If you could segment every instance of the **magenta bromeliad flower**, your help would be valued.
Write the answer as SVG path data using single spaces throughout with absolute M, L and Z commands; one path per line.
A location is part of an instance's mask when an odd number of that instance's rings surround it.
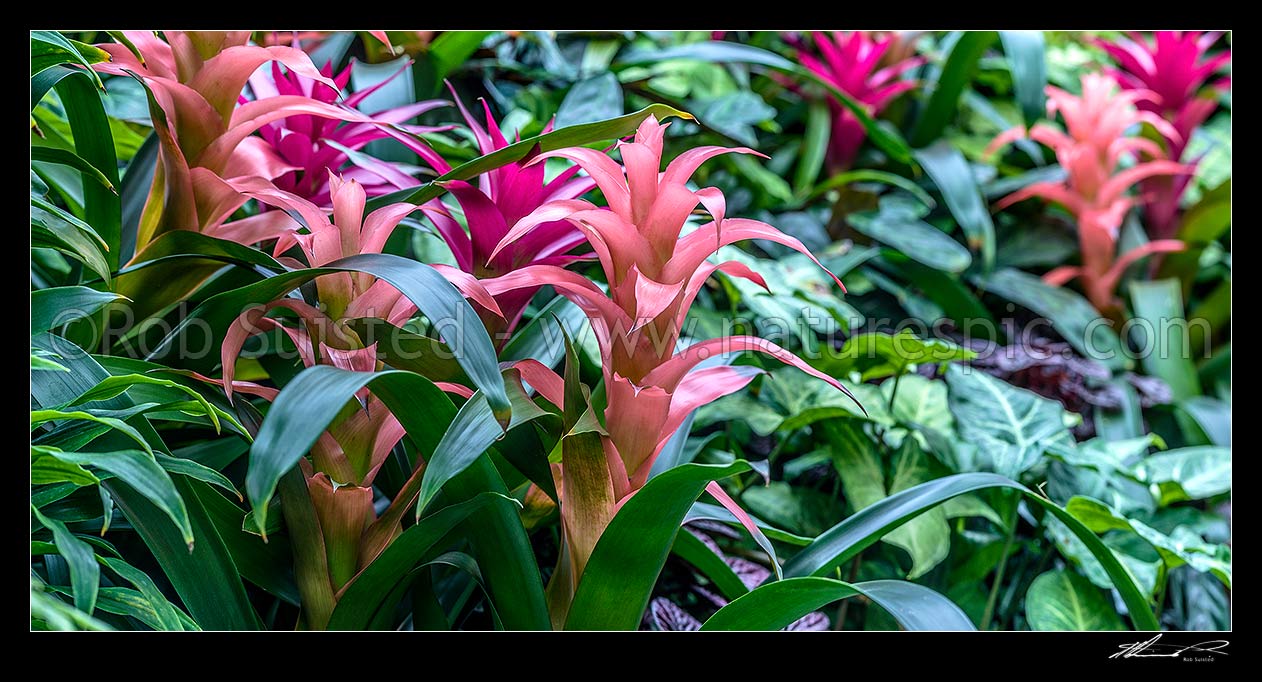
M 1138 101 L 1137 106 L 1142 110 L 1155 113 L 1168 122 L 1177 135 L 1164 134 L 1169 159 L 1181 160 L 1193 133 L 1218 106 L 1214 91 L 1230 88 L 1230 77 L 1224 77 L 1206 86 L 1213 75 L 1232 58 L 1230 49 L 1208 57 L 1208 52 L 1222 34 L 1218 32 L 1157 31 L 1151 44 L 1137 32 L 1112 42 L 1100 40 L 1096 42 L 1122 67 L 1108 72 L 1124 90 L 1152 93 L 1153 97 Z M 1155 238 L 1171 238 L 1177 233 L 1180 202 L 1192 176 L 1183 175 L 1176 177 L 1160 177 L 1144 180 L 1143 190 L 1154 198 L 1146 207 L 1146 216 L 1150 234 Z
M 923 57 L 903 57 L 886 66 L 881 66 L 882 59 L 898 40 L 895 36 L 877 36 L 868 32 L 813 32 L 812 36 L 816 54 L 812 54 L 804 43 L 797 41 L 798 57 L 802 65 L 867 107 L 869 115 L 879 114 L 894 98 L 916 87 L 915 81 L 897 79 L 906 71 L 924 63 Z M 866 138 L 866 130 L 853 113 L 830 97 L 829 102 L 833 122 L 828 151 L 828 164 L 836 172 L 849 168 Z
M 569 253 L 586 241 L 582 233 L 567 221 L 559 219 L 546 222 L 497 252 L 496 247 L 514 224 L 547 202 L 577 199 L 597 185 L 591 177 L 577 177 L 579 166 L 572 166 L 551 180 L 546 180 L 544 164 L 522 163 L 505 165 L 481 175 L 476 185 L 463 181 L 441 182 L 457 201 L 464 213 L 468 227 L 467 233 L 454 218 L 439 212 L 426 212 L 450 248 L 460 268 L 480 279 L 497 277 L 528 265 L 546 265 L 561 266 L 590 256 Z M 503 315 L 482 315 L 493 339 L 506 339 L 518 322 L 526 306 L 539 287 L 502 292 L 495 298 Z M 486 127 L 482 127 L 459 99 L 453 88 L 453 95 L 483 155 L 505 148 L 509 143 L 483 99 Z M 550 122 L 542 132 L 552 131 Z
M 304 198 L 321 207 L 330 207 L 330 171 L 358 182 L 370 197 L 421 184 L 414 176 L 422 169 L 404 164 L 383 161 L 358 152 L 371 141 L 387 138 L 400 139 L 436 171 L 444 172 L 450 168 L 437 153 L 418 139 L 390 132 L 401 130 L 413 135 L 450 129 L 448 125 L 436 127 L 410 125 L 405 122 L 423 113 L 448 104 L 441 100 L 429 100 L 374 112 L 362 112 L 361 105 L 365 99 L 406 71 L 406 65 L 388 79 L 359 92 L 342 95 L 350 78 L 351 66 L 334 76 L 331 64 L 327 64 L 319 71 L 335 88 L 273 63 L 270 72 L 259 70 L 248 81 L 254 100 L 283 96 L 300 96 L 331 105 L 335 104 L 364 113 L 371 121 L 347 121 L 303 115 L 287 117 L 262 126 L 258 133 L 291 169 L 271 179 L 278 188 Z M 252 100 L 242 95 L 240 100 L 243 105 Z

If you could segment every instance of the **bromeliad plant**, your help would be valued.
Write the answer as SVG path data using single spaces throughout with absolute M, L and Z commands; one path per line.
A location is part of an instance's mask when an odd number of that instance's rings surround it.
M 491 253 L 492 259 L 518 239 L 562 219 L 580 229 L 595 251 L 609 285 L 608 295 L 584 277 L 550 264 L 530 264 L 485 283 L 492 295 L 548 284 L 582 308 L 591 321 L 600 347 L 607 404 L 605 411 L 604 461 L 593 473 L 590 463 L 560 461 L 557 488 L 563 490 L 560 508 L 564 538 L 562 557 L 549 589 L 554 593 L 553 623 L 562 623 L 591 553 L 617 509 L 646 484 L 655 459 L 689 413 L 701 405 L 745 387 L 760 371 L 749 366 L 696 368 L 705 359 L 731 352 L 758 351 L 803 370 L 846 392 L 842 384 L 773 343 L 756 337 L 738 336 L 706 340 L 677 351 L 683 322 L 701 287 L 716 270 L 768 286 L 758 274 L 739 262 L 710 263 L 708 257 L 723 246 L 750 239 L 765 239 L 796 249 L 820 264 L 798 240 L 760 221 L 726 217 L 726 199 L 716 187 L 688 190 L 687 181 L 705 160 L 727 153 L 757 154 L 748 148 L 701 147 L 683 152 L 661 172 L 665 126 L 650 115 L 638 128 L 633 142 L 618 143 L 622 166 L 600 152 L 588 149 L 566 149 L 539 155 L 533 165 L 555 156 L 574 161 L 594 179 L 609 204 L 608 210 L 583 200 L 557 200 L 544 204 L 516 223 Z M 557 376 L 536 361 L 518 363 L 524 377 L 555 405 L 563 408 L 566 399 Z M 713 481 L 706 488 L 755 533 L 759 532 L 744 511 Z M 713 221 L 683 236 L 684 225 L 698 203 L 705 207 Z
M 1141 93 L 1143 97 L 1135 101 L 1139 109 L 1159 115 L 1171 125 L 1161 132 L 1169 160 L 1181 161 L 1194 132 L 1218 106 L 1217 95 L 1230 87 L 1230 76 L 1208 83 L 1214 74 L 1232 59 L 1230 48 L 1209 57 L 1209 51 L 1221 36 L 1222 32 L 1176 31 L 1156 31 L 1151 43 L 1138 33 L 1115 41 L 1096 41 L 1121 67 L 1107 71 L 1123 90 Z M 1152 198 L 1145 206 L 1145 222 L 1152 239 L 1170 239 L 1178 234 L 1181 201 L 1192 178 L 1189 173 L 1176 176 L 1156 176 L 1142 180 L 1143 192 Z M 1194 168 L 1198 160 L 1191 160 L 1188 164 Z
M 1138 111 L 1133 103 L 1153 97 L 1149 92 L 1130 90 L 1118 93 L 1109 78 L 1096 73 L 1082 76 L 1082 96 L 1076 96 L 1053 86 L 1047 88 L 1049 116 L 1059 111 L 1066 124 L 1063 132 L 1045 124 L 1035 124 L 1027 136 L 1052 148 L 1067 176 L 1063 182 L 1046 181 L 1034 183 L 999 200 L 999 209 L 1035 196 L 1060 203 L 1076 217 L 1082 265 L 1058 267 L 1043 277 L 1049 283 L 1060 286 L 1074 279 L 1081 279 L 1088 299 L 1100 312 L 1117 318 L 1121 305 L 1114 293 L 1127 267 L 1150 254 L 1182 251 L 1184 243 L 1173 239 L 1153 240 L 1119 255 L 1117 248 L 1122 222 L 1129 210 L 1146 197 L 1131 198 L 1125 192 L 1146 178 L 1187 174 L 1188 167 L 1165 158 L 1160 146 L 1147 138 L 1127 136 L 1127 131 L 1139 123 L 1147 123 L 1170 138 L 1181 139 L 1177 129 L 1151 111 Z M 997 137 L 990 145 L 990 152 L 1028 134 L 1019 126 Z M 1123 169 L 1120 163 L 1133 154 L 1146 155 L 1149 159 Z
M 901 40 L 896 36 L 880 36 L 862 31 L 848 32 L 815 32 L 811 34 L 815 55 L 803 41 L 798 43 L 798 58 L 801 64 L 821 79 L 832 84 L 865 107 L 870 115 L 879 114 L 898 96 L 915 88 L 917 83 L 911 80 L 899 80 L 900 75 L 926 62 L 920 56 L 900 56 L 887 65 L 881 62 L 892 47 L 897 48 Z M 849 169 L 867 136 L 867 129 L 849 109 L 830 97 L 828 101 L 833 120 L 828 149 L 828 163 L 833 173 Z

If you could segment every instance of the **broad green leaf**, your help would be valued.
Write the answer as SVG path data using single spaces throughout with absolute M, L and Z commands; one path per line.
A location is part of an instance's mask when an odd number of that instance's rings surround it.
M 191 328 L 199 328 L 218 340 L 240 313 L 250 305 L 270 302 L 318 276 L 335 272 L 363 272 L 387 281 L 402 292 L 419 310 L 444 332 L 444 336 L 458 361 L 477 388 L 484 391 L 499 423 L 507 423 L 510 417 L 509 405 L 494 348 L 478 316 L 455 287 L 435 269 L 427 265 L 389 254 L 361 254 L 340 259 L 322 267 L 293 271 L 211 297 L 188 315 L 147 359 L 154 360 L 171 353 L 176 341 Z
M 1187 336 L 1189 331 L 1184 309 L 1180 282 L 1174 278 L 1153 281 L 1133 282 L 1129 287 L 1134 314 L 1131 330 L 1140 352 L 1141 362 L 1146 373 L 1160 378 L 1168 384 L 1175 401 L 1200 395 L 1201 389 Z
M 995 233 L 990 214 L 971 168 L 960 151 L 944 140 L 925 148 L 916 150 L 914 154 L 915 158 L 938 187 L 950 212 L 967 237 L 970 248 L 981 252 L 983 268 L 987 270 L 993 267 L 995 256 Z
M 74 320 L 88 317 L 116 301 L 125 299 L 124 297 L 108 291 L 104 292 L 80 286 L 69 286 L 44 289 L 31 292 L 31 333 L 34 334 L 59 328 Z
M 206 485 L 190 482 L 189 489 L 194 491 L 206 514 L 208 520 L 215 528 L 241 577 L 286 602 L 296 606 L 301 602 L 294 578 L 293 557 L 290 539 L 284 535 L 270 537 L 266 543 L 259 536 L 243 530 L 245 512 L 230 500 Z
M 1045 448 L 1054 443 L 1072 444 L 1072 438 L 1065 424 L 1065 410 L 1060 403 L 1042 397 L 1030 391 L 1015 387 L 976 368 L 954 365 L 948 368 L 947 381 L 950 391 L 950 409 L 955 418 L 962 440 L 979 446 L 979 458 L 973 470 L 990 471 L 1013 478 L 1039 465 Z
M 857 421 L 846 420 L 826 423 L 824 432 L 829 438 L 834 464 L 842 480 L 844 494 L 856 512 L 868 507 L 891 495 L 931 479 L 926 455 L 912 439 L 904 439 L 894 457 L 892 473 L 888 487 L 878 444 L 865 435 Z M 944 507 L 936 507 L 883 537 L 884 541 L 905 550 L 911 558 L 911 569 L 906 578 L 914 579 L 923 575 L 947 557 L 950 547 L 950 529 Z
M 443 80 L 472 56 L 491 31 L 459 30 L 461 31 L 443 31 L 429 46 L 428 51 L 418 55 L 418 62 L 413 68 L 413 76 L 419 96 L 435 96 L 441 89 Z
M 926 587 L 912 583 L 884 580 L 853 584 L 823 577 L 797 577 L 761 586 L 720 609 L 702 625 L 702 630 L 778 630 L 807 614 L 838 600 L 856 596 L 865 596 L 889 612 L 908 630 L 975 630 L 973 624 L 959 608 L 943 596 Z
M 1090 529 L 1096 532 L 1119 530 L 1135 533 L 1155 549 L 1170 569 L 1187 564 L 1197 571 L 1213 573 L 1229 590 L 1231 586 L 1231 573 L 1230 550 L 1225 546 L 1215 546 L 1207 543 L 1193 531 L 1185 527 L 1176 527 L 1172 534 L 1165 534 L 1138 520 L 1127 518 L 1100 501 L 1085 497 L 1073 497 L 1066 506 L 1066 510 Z
M 70 532 L 62 522 L 45 516 L 33 505 L 30 511 L 39 523 L 52 532 L 58 551 L 66 561 L 69 567 L 75 607 L 89 615 L 93 613 L 98 594 L 100 569 L 94 552 L 89 544 Z
M 737 90 L 706 101 L 696 101 L 688 106 L 695 111 L 699 123 L 733 139 L 742 144 L 753 147 L 758 144 L 754 126 L 775 119 L 776 109 L 767 104 L 758 94 L 747 90 Z
M 974 352 L 948 341 L 940 339 L 921 339 L 910 329 L 906 328 L 892 335 L 884 332 L 873 332 L 855 335 L 846 340 L 839 352 L 827 350 L 817 365 L 834 376 L 843 377 L 854 371 L 861 372 L 861 381 L 903 375 L 914 365 L 939 364 L 969 360 L 977 356 Z M 865 407 L 872 409 L 871 405 L 865 401 Z
M 907 213 L 882 210 L 878 211 L 866 211 L 849 214 L 845 219 L 858 231 L 927 266 L 953 273 L 963 272 L 972 262 L 971 256 L 965 247 L 937 228 Z
M 1113 369 L 1127 369 L 1133 364 L 1124 351 L 1120 340 L 1107 321 L 1081 296 L 1068 289 L 1049 286 L 1038 277 L 1012 268 L 1003 268 L 986 277 L 974 276 L 970 278 L 980 287 L 1027 308 L 1051 321 L 1053 328 L 1082 355 L 1099 361 Z
M 1226 447 L 1231 447 L 1231 406 L 1227 402 L 1207 396 L 1194 396 L 1176 404 L 1176 408 L 1186 413 L 1196 424 L 1205 435 L 1209 442 L 1215 445 Z
M 724 560 L 709 547 L 690 532 L 686 531 L 677 535 L 671 552 L 686 561 L 714 584 L 714 586 L 723 597 L 730 600 L 735 599 L 750 592 L 741 579 Z
M 682 520 L 709 482 L 750 470 L 749 465 L 742 460 L 725 465 L 685 464 L 656 476 L 623 504 L 597 542 L 578 585 L 565 625 L 566 630 L 633 630 L 637 628 L 658 577 L 679 531 Z
M 998 31 L 1012 77 L 1014 91 L 1026 125 L 1032 125 L 1046 116 L 1045 97 L 1045 89 L 1047 85 L 1047 72 L 1045 58 L 1045 41 L 1041 31 L 1023 30 Z
M 958 35 L 935 78 L 931 77 L 925 87 L 931 94 L 916 123 L 911 138 L 912 146 L 922 147 L 939 138 L 944 130 L 954 119 L 962 92 L 972 81 L 980 59 L 988 47 L 994 42 L 996 35 L 990 31 L 967 31 Z
M 1032 630 L 1049 631 L 1074 631 L 1123 630 L 1124 626 L 1105 594 L 1080 575 L 1066 569 L 1059 569 L 1044 573 L 1035 579 L 1026 593 L 1026 616 Z
M 1226 447 L 1192 447 L 1173 450 L 1148 456 L 1135 467 L 1136 474 L 1143 480 L 1159 486 L 1162 492 L 1163 504 L 1175 501 L 1204 499 L 1231 491 L 1231 449 Z
M 453 180 L 469 180 L 489 171 L 522 160 L 537 147 L 541 153 L 563 148 L 583 145 L 615 139 L 631 134 L 645 118 L 651 115 L 659 119 L 674 117 L 693 119 L 691 115 L 663 104 L 653 104 L 637 112 L 609 120 L 572 126 L 541 135 L 524 139 L 509 146 L 461 165 L 436 179 L 417 188 L 398 191 L 390 194 L 375 198 L 368 203 L 368 210 L 403 201 L 419 205 L 442 194 L 444 190 L 435 183 Z
M 1129 609 L 1132 621 L 1137 629 L 1150 630 L 1160 629 L 1143 593 L 1138 588 L 1130 575 L 1100 538 L 1064 509 L 1012 480 L 998 475 L 986 473 L 969 473 L 949 476 L 930 481 L 893 495 L 856 513 L 822 535 L 788 562 L 783 570 L 786 577 L 818 576 L 827 575 L 902 524 L 953 497 L 989 488 L 1006 488 L 1015 490 L 1065 524 L 1087 547 L 1104 568 Z
M 558 107 L 554 125 L 558 129 L 612 119 L 622 115 L 624 98 L 618 78 L 612 73 L 607 72 L 579 81 L 571 87 Z

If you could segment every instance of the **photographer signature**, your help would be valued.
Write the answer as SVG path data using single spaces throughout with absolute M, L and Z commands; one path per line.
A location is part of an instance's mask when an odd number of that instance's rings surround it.
M 1156 657 L 1177 658 L 1187 653 L 1206 653 L 1228 655 L 1222 649 L 1230 643 L 1226 640 L 1212 640 L 1190 645 L 1175 645 L 1158 643 L 1163 635 L 1159 634 L 1146 641 L 1120 645 L 1120 650 L 1109 657 L 1110 659 L 1121 658 L 1147 658 Z

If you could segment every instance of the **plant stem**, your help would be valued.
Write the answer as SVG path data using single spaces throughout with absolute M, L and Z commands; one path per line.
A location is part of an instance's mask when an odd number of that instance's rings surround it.
M 843 600 L 839 607 L 836 619 L 833 625 L 833 630 L 838 631 L 843 630 L 845 620 L 848 610 L 849 605 L 853 600 L 853 598 Z M 862 552 L 852 559 L 847 582 L 853 583 L 856 580 L 861 559 Z
M 1008 554 L 1014 541 L 1019 516 L 1016 512 L 1016 504 L 1014 501 L 1010 506 L 1009 520 L 1007 533 L 999 564 L 996 570 L 995 576 L 983 613 L 980 625 L 980 630 L 985 631 L 989 630 L 993 616 L 999 589 L 1002 583 L 1007 563 Z
M 1169 576 L 1162 566 L 1162 576 L 1157 591 L 1154 607 L 1154 614 L 1159 624 L 1160 623 L 1169 580 Z

